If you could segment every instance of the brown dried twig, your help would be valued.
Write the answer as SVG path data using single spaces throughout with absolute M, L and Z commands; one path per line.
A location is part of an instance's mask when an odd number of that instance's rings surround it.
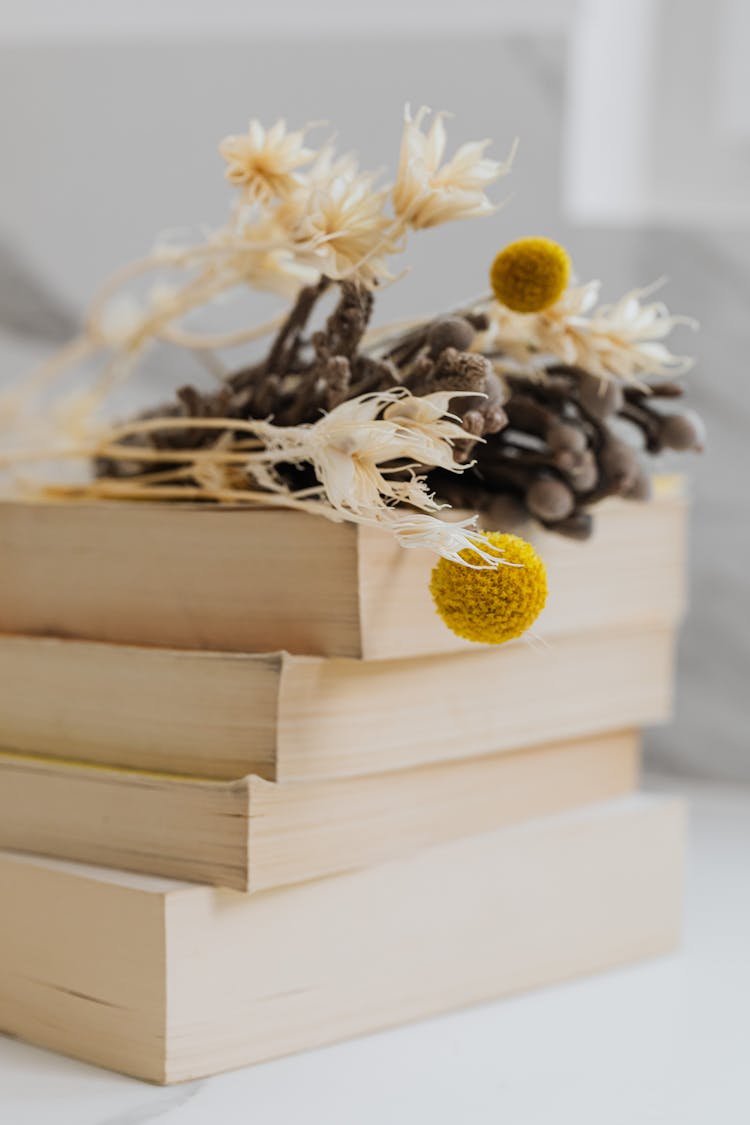
M 474 462 L 460 478 L 436 469 L 427 479 L 439 495 L 480 510 L 491 509 L 504 498 L 520 512 L 563 534 L 580 539 L 592 534 L 591 508 L 609 495 L 642 498 L 648 494 L 648 477 L 637 449 L 623 440 L 618 430 L 623 421 L 639 432 L 645 453 L 655 454 L 666 448 L 701 448 L 701 425 L 694 415 L 666 413 L 661 403 L 681 396 L 682 387 L 666 380 L 646 389 L 603 380 L 578 367 L 553 362 L 535 376 L 503 372 L 491 358 L 474 350 L 476 334 L 487 326 L 482 311 L 438 317 L 407 328 L 381 352 L 363 346 L 373 308 L 373 291 L 360 281 L 338 281 L 338 300 L 320 329 L 308 331 L 319 300 L 335 284 L 323 276 L 317 284 L 302 289 L 264 359 L 233 374 L 219 390 L 205 393 L 189 385 L 180 389 L 177 400 L 148 417 L 271 419 L 280 427 L 310 424 L 345 400 L 402 385 L 416 395 L 456 390 L 449 409 L 460 419 L 467 436 L 453 445 L 457 462 Z M 131 446 L 174 451 L 175 462 L 163 467 L 188 486 L 191 482 L 189 453 L 239 440 L 240 434 L 188 427 L 179 430 L 154 428 L 124 440 Z M 137 459 L 106 456 L 96 462 L 100 478 L 131 478 L 147 470 Z M 305 468 L 279 465 L 279 474 L 298 487 L 316 483 Z M 242 485 L 242 466 L 231 469 Z

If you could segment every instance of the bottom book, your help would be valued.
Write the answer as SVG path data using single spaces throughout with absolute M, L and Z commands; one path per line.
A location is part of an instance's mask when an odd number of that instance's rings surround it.
M 411 858 L 253 895 L 10 853 L 0 853 L 0 1029 L 40 1045 L 158 1083 L 181 1081 L 264 1060 L 669 951 L 679 942 L 685 814 L 680 801 L 648 796 L 632 796 L 426 849 Z

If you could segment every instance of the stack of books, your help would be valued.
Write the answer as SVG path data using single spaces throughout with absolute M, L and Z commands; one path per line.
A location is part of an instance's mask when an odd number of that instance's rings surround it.
M 583 546 L 540 531 L 533 538 L 548 567 L 550 600 L 532 636 L 497 649 L 469 645 L 446 630 L 429 603 L 430 555 L 402 550 L 378 532 L 295 513 L 184 506 L 0 504 L 0 904 L 0 1028 L 35 1043 L 159 1083 L 190 1079 L 667 951 L 679 938 L 684 816 L 679 801 L 637 794 L 639 729 L 670 716 L 675 631 L 684 605 L 685 503 L 677 482 L 663 480 L 650 504 L 611 501 L 600 507 L 594 539 Z

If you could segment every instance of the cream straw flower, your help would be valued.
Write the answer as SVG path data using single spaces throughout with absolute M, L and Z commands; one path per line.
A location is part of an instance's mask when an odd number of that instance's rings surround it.
M 256 118 L 249 122 L 247 134 L 226 136 L 219 146 L 219 151 L 227 162 L 226 177 L 233 184 L 243 188 L 247 200 L 265 203 L 275 197 L 282 197 L 296 187 L 299 181 L 296 170 L 313 160 L 315 151 L 304 147 L 304 130 L 287 133 L 285 121 L 280 120 L 266 131 Z
M 444 468 L 458 472 L 463 468 L 454 461 L 451 442 L 467 436 L 457 421 L 443 417 L 443 406 L 453 396 L 442 393 L 425 397 L 423 405 L 410 411 L 411 395 L 404 387 L 365 395 L 341 403 L 310 426 L 276 427 L 268 423 L 259 424 L 258 431 L 267 449 L 249 457 L 249 463 L 275 463 L 287 461 L 307 461 L 312 464 L 327 500 L 338 510 L 368 517 L 388 499 L 411 500 L 435 510 L 439 506 L 422 490 L 419 477 L 408 482 L 390 479 L 395 473 L 402 475 L 406 464 Z M 395 408 L 387 419 L 383 414 L 390 408 Z
M 476 551 L 484 565 L 497 565 L 499 558 L 471 529 L 475 521 L 452 523 L 427 514 L 439 511 L 442 507 L 428 490 L 425 477 L 414 471 L 440 467 L 460 474 L 467 466 L 453 460 L 452 442 L 466 437 L 465 431 L 446 410 L 457 392 L 439 392 L 416 399 L 403 387 L 366 395 L 342 403 L 311 426 L 279 427 L 259 421 L 252 426 L 266 447 L 260 452 L 248 454 L 247 468 L 259 486 L 293 501 L 294 496 L 275 472 L 275 464 L 310 462 L 320 483 L 320 490 L 307 490 L 307 496 L 330 505 L 334 517 L 386 527 L 404 546 L 427 547 L 453 560 L 468 546 Z
M 445 151 L 447 139 L 442 114 L 436 114 L 428 132 L 422 132 L 422 124 L 431 111 L 422 106 L 413 120 L 408 106 L 406 107 L 398 173 L 392 193 L 393 206 L 401 221 L 413 229 L 423 229 L 453 220 L 490 214 L 495 208 L 485 194 L 486 187 L 509 171 L 514 153 L 502 164 L 483 156 L 490 141 L 467 143 L 460 147 L 452 159 L 441 166 Z
M 257 290 L 277 293 L 282 296 L 293 297 L 303 285 L 313 284 L 319 278 L 319 271 L 310 264 L 300 261 L 288 231 L 280 221 L 276 209 L 267 216 L 257 221 L 246 221 L 240 224 L 237 229 L 221 233 L 226 245 L 236 251 L 224 261 L 224 267 L 234 272 L 239 280 Z
M 322 273 L 333 278 L 356 275 L 367 282 L 388 275 L 383 256 L 396 249 L 392 233 L 393 219 L 384 212 L 388 191 L 374 188 L 374 175 L 359 172 L 356 163 L 349 157 L 332 164 L 329 180 L 317 183 L 306 202 L 306 208 L 300 215 L 293 236 L 296 252 L 302 259 L 315 262 Z M 288 206 L 294 208 L 293 196 Z
M 556 304 L 537 314 L 518 314 L 498 304 L 491 307 L 491 328 L 481 345 L 483 350 L 498 349 L 522 366 L 533 367 L 551 355 L 567 365 L 578 366 L 599 377 L 635 381 L 642 377 L 682 374 L 691 367 L 691 360 L 672 354 L 663 341 L 678 324 L 695 325 L 690 318 L 671 315 L 663 302 L 643 303 L 642 298 L 653 291 L 654 286 L 630 291 L 617 304 L 597 306 L 601 282 L 591 281 L 585 285 L 568 289 Z
M 351 152 L 337 154 L 333 144 L 327 143 L 318 152 L 312 165 L 301 175 L 301 180 L 305 187 L 311 192 L 318 190 L 327 190 L 334 181 L 340 178 L 351 180 L 358 174 L 359 166 L 356 155 Z
M 643 303 L 642 298 L 653 292 L 654 286 L 630 290 L 615 305 L 601 306 L 595 309 L 583 335 L 582 364 L 595 374 L 604 375 L 611 373 L 623 379 L 635 379 L 641 376 L 663 376 L 686 373 L 694 362 L 688 357 L 674 355 L 662 341 L 668 336 L 674 327 L 681 324 L 696 327 L 696 322 L 689 317 L 671 315 L 663 302 Z

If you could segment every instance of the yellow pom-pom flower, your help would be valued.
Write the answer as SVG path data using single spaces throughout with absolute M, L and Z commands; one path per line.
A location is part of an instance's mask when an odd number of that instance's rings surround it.
M 547 582 L 544 564 L 530 544 L 516 535 L 497 532 L 485 532 L 482 536 L 503 555 L 498 567 L 478 569 L 442 558 L 433 569 L 430 587 L 437 611 L 447 626 L 457 635 L 471 641 L 488 644 L 499 644 L 521 635 L 532 625 L 543 608 L 547 597 Z M 469 550 L 461 552 L 461 557 L 473 565 L 480 562 L 479 557 Z
M 524 313 L 539 312 L 555 303 L 566 289 L 570 277 L 571 263 L 566 250 L 556 242 L 542 237 L 528 237 L 511 243 L 498 253 L 491 267 L 490 278 L 492 289 L 498 301 L 513 311 Z

